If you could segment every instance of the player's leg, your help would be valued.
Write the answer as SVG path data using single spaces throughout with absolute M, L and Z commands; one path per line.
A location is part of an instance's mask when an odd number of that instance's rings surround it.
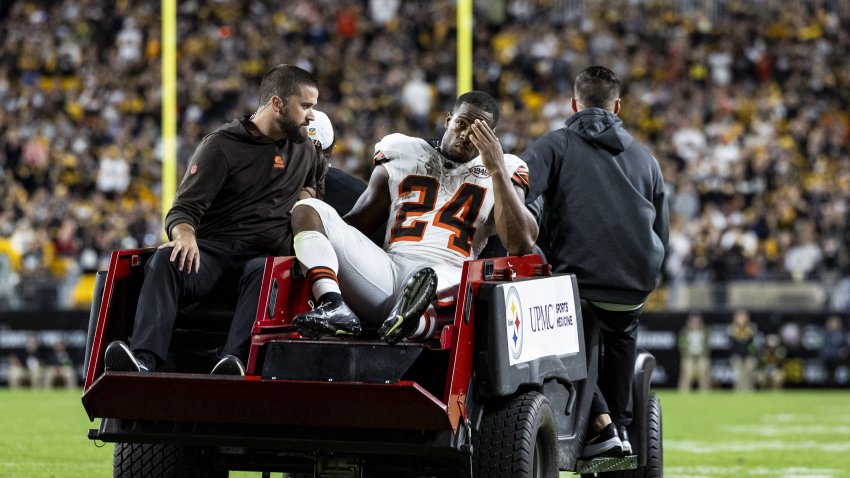
M 318 304 L 313 310 L 300 314 L 293 319 L 293 324 L 301 334 L 310 337 L 317 337 L 330 335 L 341 336 L 358 336 L 361 330 L 360 320 L 344 301 L 337 276 L 339 269 L 339 262 L 334 246 L 330 241 L 328 230 L 338 230 L 343 222 L 336 212 L 325 203 L 314 199 L 298 201 L 292 209 L 292 223 L 295 253 L 304 270 L 311 287 L 312 293 Z M 342 233 L 332 234 L 342 243 L 346 242 Z

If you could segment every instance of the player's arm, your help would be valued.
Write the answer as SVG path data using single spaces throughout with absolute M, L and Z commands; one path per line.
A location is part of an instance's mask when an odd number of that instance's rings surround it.
M 535 219 L 525 206 L 525 191 L 512 183 L 511 177 L 504 164 L 502 147 L 496 135 L 488 125 L 480 120 L 476 120 L 471 126 L 470 140 L 477 149 L 485 166 L 491 175 L 495 199 L 495 203 L 493 212 L 498 236 L 509 253 L 513 255 L 522 255 L 531 252 L 539 231 Z
M 385 167 L 378 164 L 373 171 L 366 189 L 361 195 L 349 213 L 342 218 L 349 224 L 368 236 L 379 227 L 386 223 L 389 215 L 391 200 L 389 189 L 389 175 Z

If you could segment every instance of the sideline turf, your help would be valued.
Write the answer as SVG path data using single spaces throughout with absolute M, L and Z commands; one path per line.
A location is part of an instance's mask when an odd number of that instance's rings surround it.
M 791 478 L 850 478 L 850 391 L 797 392 L 734 394 L 730 392 L 684 395 L 665 390 L 659 392 L 663 413 L 665 478 L 724 478 L 728 477 Z M 98 425 L 89 421 L 82 407 L 80 390 L 11 391 L 0 388 L 0 478 L 58 477 L 107 478 L 111 476 L 112 444 L 99 448 L 86 438 L 87 430 Z M 259 473 L 230 473 L 234 477 L 260 477 Z M 577 476 L 562 472 L 561 478 Z
M 2 419 L 0 426 L 0 478 L 35 478 L 68 477 L 91 478 L 112 476 L 112 445 L 107 445 L 99 448 L 87 438 L 87 429 L 96 427 L 97 422 L 93 423 L 89 421 L 81 402 L 81 390 L 23 390 L 13 391 L 3 388 L 0 392 L 0 415 Z
M 837 478 L 850 477 L 850 391 L 793 391 L 735 394 L 728 392 L 682 395 L 672 391 L 659 393 L 662 405 L 665 477 L 696 478 L 755 477 L 774 478 Z

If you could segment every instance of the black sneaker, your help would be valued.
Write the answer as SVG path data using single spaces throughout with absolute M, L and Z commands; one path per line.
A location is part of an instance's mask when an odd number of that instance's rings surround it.
M 383 323 L 379 330 L 381 339 L 391 344 L 408 337 L 416 331 L 421 317 L 436 296 L 437 284 L 437 277 L 435 271 L 431 268 L 423 268 L 414 274 L 407 282 L 397 302 L 389 316 Z
M 313 310 L 300 314 L 293 319 L 293 324 L 301 335 L 310 338 L 316 338 L 326 336 L 334 336 L 343 337 L 360 335 L 361 329 L 360 320 L 348 306 L 342 300 L 336 299 L 321 304 Z
M 226 355 L 219 360 L 219 362 L 215 365 L 210 373 L 212 375 L 226 375 L 245 376 L 245 369 L 241 361 L 235 355 Z
M 585 443 L 582 453 L 582 458 L 591 458 L 603 456 L 617 456 L 621 455 L 622 449 L 622 443 L 618 436 L 616 427 L 612 422 L 599 432 L 592 434 Z
M 619 437 L 621 441 L 622 447 L 622 451 L 623 455 L 632 455 L 632 448 L 628 439 L 627 427 L 622 425 L 618 425 L 617 428 Z
M 144 363 L 144 361 L 138 359 L 124 342 L 120 341 L 114 341 L 107 346 L 104 356 L 104 366 L 106 371 L 133 372 L 148 372 L 152 371 L 151 364 Z

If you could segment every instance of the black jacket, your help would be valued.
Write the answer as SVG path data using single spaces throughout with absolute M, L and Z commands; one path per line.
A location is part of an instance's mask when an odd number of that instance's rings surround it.
M 653 155 L 626 131 L 618 117 L 602 109 L 590 108 L 573 115 L 563 128 L 548 133 L 532 143 L 522 156 L 529 168 L 531 188 L 526 203 L 532 203 L 542 195 L 544 202 L 541 223 L 543 236 L 538 243 L 556 272 L 575 273 L 582 299 L 623 304 L 641 304 L 655 286 L 660 273 L 668 238 L 668 206 L 660 167 Z
M 290 255 L 291 251 L 290 211 L 304 186 L 316 187 L 317 182 L 323 181 L 324 168 L 317 150 L 311 141 L 296 143 L 290 140 L 276 142 L 262 135 L 255 135 L 247 130 L 248 116 L 232 121 L 206 136 L 197 148 L 189 164 L 172 207 L 166 216 L 165 227 L 169 235 L 174 224 L 187 223 L 194 227 L 198 238 L 239 240 L 255 246 L 259 251 L 274 255 Z

